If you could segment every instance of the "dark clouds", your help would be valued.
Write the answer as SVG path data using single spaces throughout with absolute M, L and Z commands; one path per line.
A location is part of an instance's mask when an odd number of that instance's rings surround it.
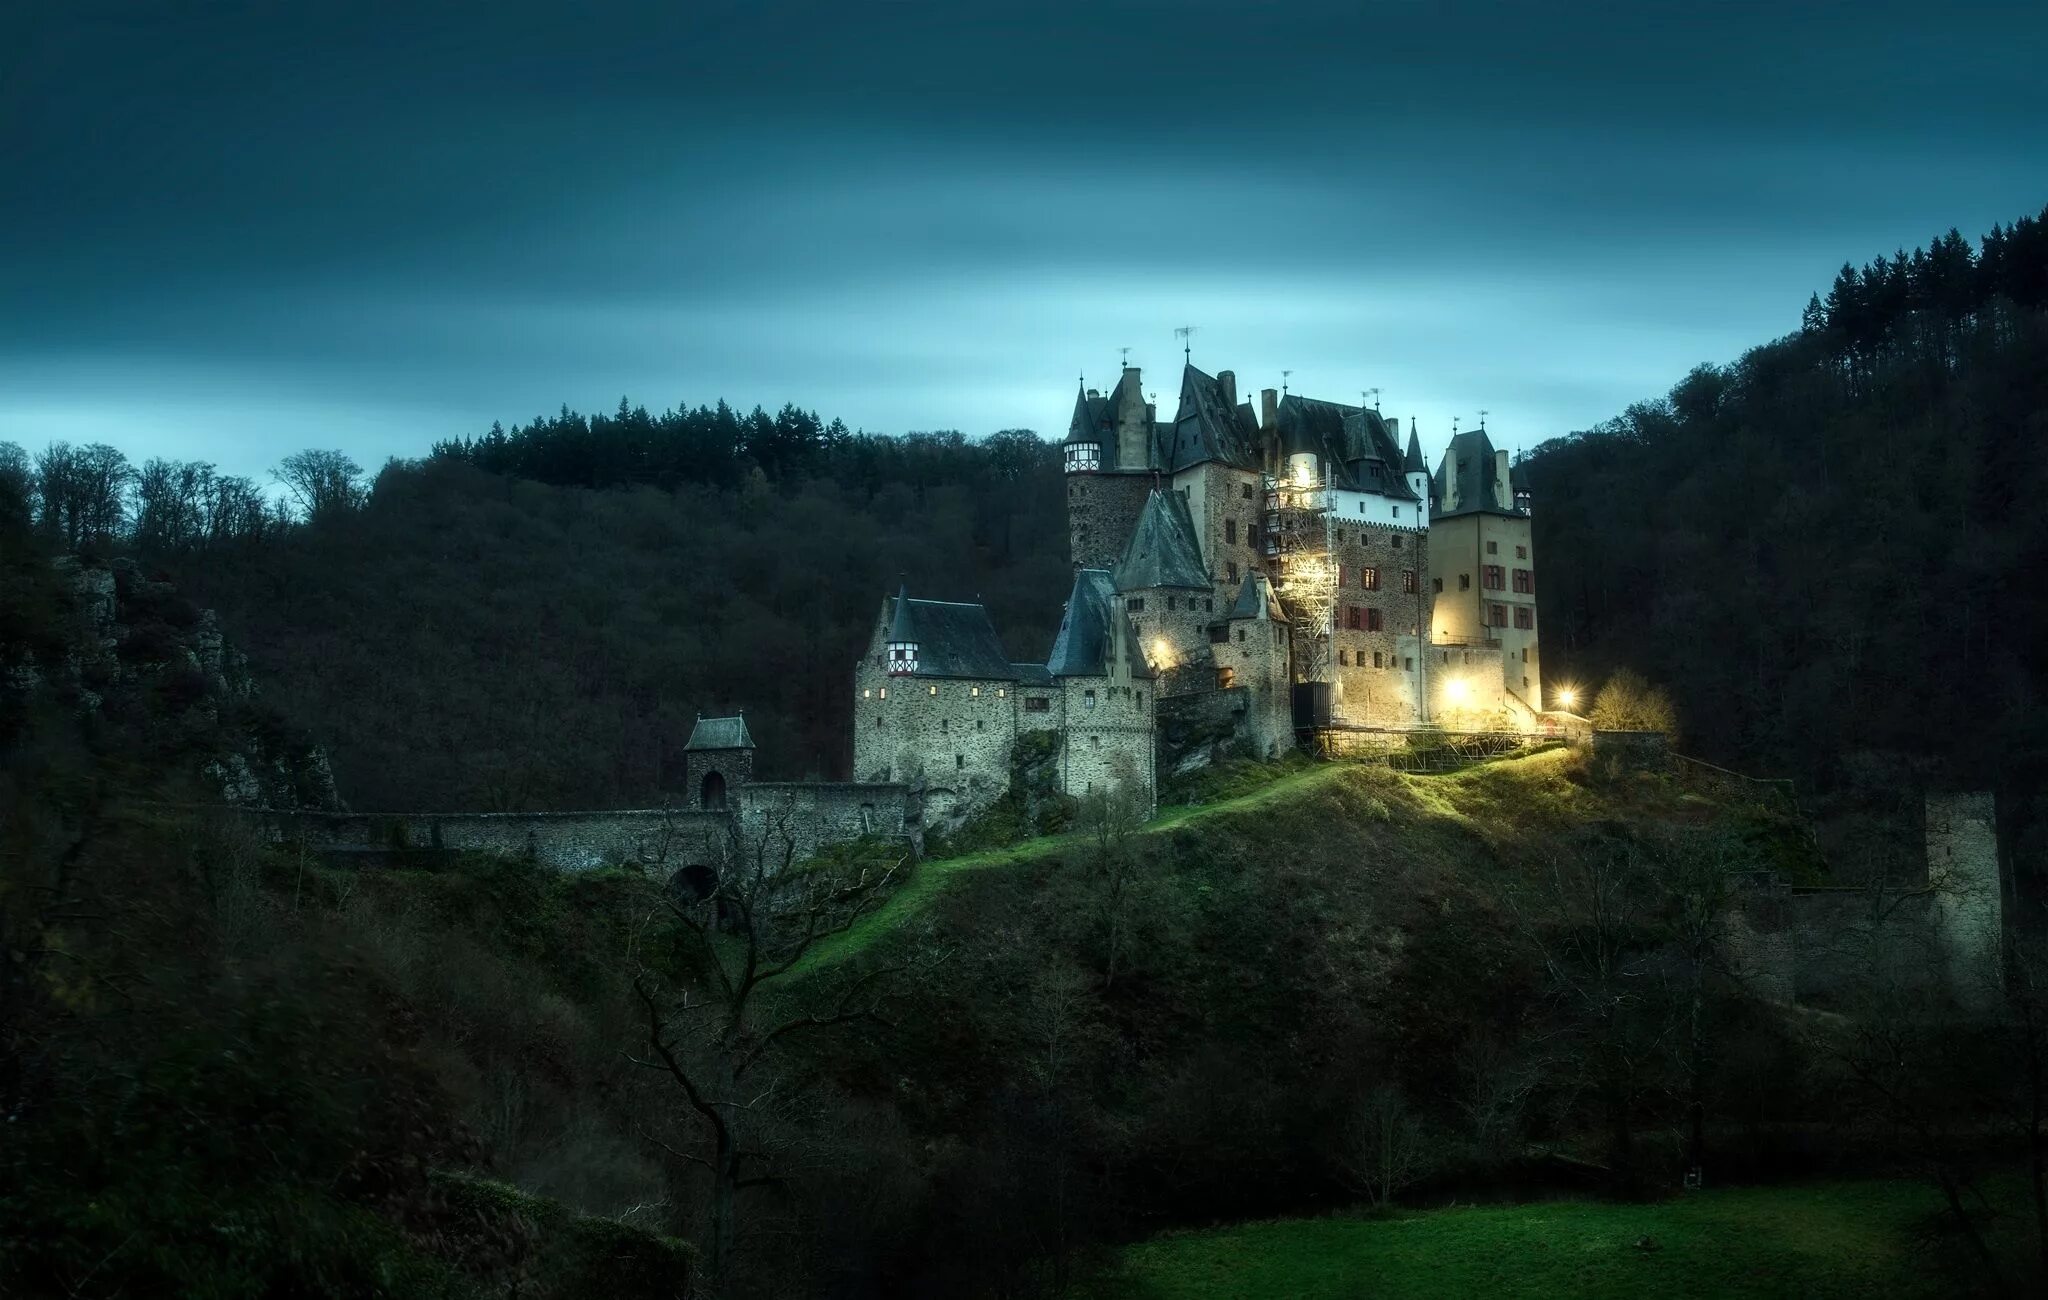
M 1536 442 L 1659 391 L 1686 368 L 1784 331 L 1836 266 L 1956 225 L 1973 234 L 2048 198 L 2048 94 L 2034 62 L 2048 29 L 2042 6 L 1208 3 L 519 5 L 20 6 L 0 19 L 0 438 L 107 437 L 137 454 L 207 455 L 249 471 L 304 443 L 344 444 L 367 462 L 562 403 L 795 400 L 870 428 L 1060 426 L 1076 371 L 1106 377 L 1121 344 L 1170 383 L 1173 325 L 1199 323 L 1196 359 L 1337 398 L 1377 385 L 1390 412 L 1420 414 L 1436 439 L 1484 405 L 1509 441 Z

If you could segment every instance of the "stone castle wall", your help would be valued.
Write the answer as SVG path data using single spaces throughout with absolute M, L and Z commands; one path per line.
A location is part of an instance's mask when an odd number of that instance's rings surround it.
M 1148 809 L 1156 797 L 1154 718 L 1158 703 L 1151 681 L 1094 677 L 1072 677 L 1061 680 L 1065 718 L 1060 734 L 1059 763 L 1062 790 L 1075 799 L 1108 787 L 1128 773 L 1140 783 Z
M 1031 727 L 1031 718 L 1050 718 L 1052 713 L 1023 715 L 1020 689 L 1014 682 L 889 677 L 868 660 L 862 660 L 855 702 L 856 777 L 924 786 L 926 814 L 936 823 L 955 819 L 998 798 L 1008 786 L 1010 754 L 1020 725 Z
M 905 786 L 894 784 L 763 784 L 743 786 L 729 794 L 732 814 L 669 809 L 541 813 L 410 813 L 406 814 L 256 813 L 280 843 L 303 844 L 309 851 L 359 860 L 400 860 L 421 854 L 467 852 L 531 858 L 563 871 L 582 871 L 618 865 L 679 869 L 689 865 L 719 866 L 733 854 L 732 831 L 736 825 L 757 843 L 765 833 L 776 837 L 772 851 L 779 857 L 785 846 L 795 861 L 812 856 L 824 846 L 870 834 L 909 839 L 918 826 Z
M 1148 473 L 1074 473 L 1066 476 L 1067 504 L 1071 559 L 1083 568 L 1113 569 L 1119 561 L 1141 514 L 1154 477 Z
M 1833 1008 L 1868 1000 L 1946 996 L 1969 1010 L 1995 1004 L 2001 987 L 2002 902 L 1990 794 L 1927 796 L 1927 875 L 1924 881 L 1892 889 L 1792 886 L 1765 875 L 1746 879 L 1729 913 L 1723 951 L 1731 967 L 1759 997 Z

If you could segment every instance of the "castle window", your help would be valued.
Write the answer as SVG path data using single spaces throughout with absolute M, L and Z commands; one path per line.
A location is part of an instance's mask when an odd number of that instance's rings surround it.
M 1380 570 L 1376 567 L 1367 566 L 1360 570 L 1360 585 L 1362 589 L 1369 591 L 1376 591 L 1380 589 Z
M 1025 712 L 1049 712 L 1049 697 L 1025 697 Z
M 1348 630 L 1356 630 L 1360 627 L 1359 616 L 1359 608 L 1355 606 L 1346 606 L 1344 628 Z
M 973 697 L 977 697 L 981 694 L 981 689 L 978 685 L 970 687 L 970 695 Z
M 1402 549 L 1403 541 L 1401 534 L 1393 534 L 1390 539 L 1391 546 L 1395 549 Z M 1398 506 L 1394 510 L 1397 517 L 1398 515 Z
M 1339 544 L 1345 542 L 1345 530 L 1341 528 L 1336 530 L 1335 539 Z
M 1238 567 L 1235 561 L 1229 561 L 1226 566 L 1227 577 L 1228 581 L 1234 584 L 1239 580 L 1239 574 Z
M 1170 595 L 1166 598 L 1168 611 L 1173 611 L 1177 608 L 1175 596 Z
M 976 722 L 976 731 L 985 731 L 985 720 L 977 719 Z
M 1396 519 L 1400 518 L 1400 507 L 1396 505 L 1392 507 L 1392 517 Z M 1398 546 L 1398 540 L 1394 543 Z
M 1241 644 L 1245 639 L 1245 629 L 1240 627 L 1237 631 L 1237 639 Z
M 1090 738 L 1091 744 L 1091 748 L 1097 750 L 1101 749 L 1099 734 L 1091 734 Z
M 1522 662 L 1527 663 L 1529 658 L 1527 645 L 1521 648 L 1521 658 Z
M 1376 668 L 1382 667 L 1382 652 L 1378 651 L 1373 651 L 1373 666 Z
M 1508 626 L 1507 605 L 1494 603 L 1489 605 L 1489 625 L 1496 627 L 1504 627 Z
M 863 699 L 872 698 L 873 692 L 871 688 L 863 690 Z
M 1484 587 L 1488 590 L 1504 590 L 1506 585 L 1505 567 L 1498 565 L 1484 565 L 1482 574 Z
M 885 687 L 879 689 L 878 698 L 883 699 L 887 699 L 887 690 Z
M 1235 669 L 1226 665 L 1217 669 L 1217 689 L 1231 689 L 1235 684 Z
M 1213 612 L 1213 597 L 1204 597 L 1204 612 Z
M 1127 600 L 1127 611 L 1133 613 L 1138 613 L 1144 611 L 1145 601 L 1143 597 L 1132 597 Z
M 875 716 L 875 725 L 877 729 L 881 729 L 884 725 L 884 720 L 883 716 L 879 714 Z
M 1533 570 L 1518 568 L 1513 571 L 1513 590 L 1518 593 L 1527 594 L 1533 594 Z
M 1494 555 L 1498 554 L 1498 542 L 1490 540 L 1486 544 L 1486 553 L 1490 555 Z
M 1250 484 L 1245 484 L 1241 486 L 1241 495 L 1242 499 L 1249 500 L 1253 499 L 1253 490 Z
M 1342 649 L 1338 651 L 1339 666 L 1348 666 L 1348 652 Z
M 1533 629 L 1534 612 L 1532 608 L 1527 606 L 1516 606 L 1514 610 L 1514 626 L 1519 629 Z
M 1235 519 L 1225 519 L 1224 524 L 1225 541 L 1229 544 L 1235 544 L 1237 525 Z
M 1258 524 L 1254 523 L 1247 526 L 1247 546 L 1258 547 L 1260 540 L 1260 530 Z
M 956 770 L 964 769 L 964 755 L 956 753 Z
M 1088 690 L 1084 692 L 1084 708 L 1090 710 L 1094 709 L 1096 705 L 1096 693 L 1092 690 Z
M 941 719 L 941 726 L 942 734 L 949 731 L 949 719 Z
M 1210 644 L 1226 643 L 1229 638 L 1229 631 L 1226 624 L 1211 624 L 1208 629 Z
M 1364 611 L 1365 617 L 1365 631 L 1384 631 L 1383 611 L 1377 608 L 1369 608 Z
M 1441 577 L 1433 579 L 1433 593 L 1441 593 L 1444 589 L 1443 584 L 1443 580 Z
M 928 687 L 928 695 L 932 696 L 936 696 L 938 692 L 938 689 L 936 685 L 932 685 Z
M 1459 590 L 1464 591 L 1470 589 L 1470 573 L 1462 573 L 1458 575 Z
M 1529 678 L 1525 675 L 1522 679 L 1522 685 L 1525 692 L 1529 689 Z
M 998 687 L 996 691 L 997 698 L 1006 698 L 1006 688 Z
M 1406 657 L 1404 661 L 1407 672 L 1414 672 L 1414 661 L 1413 657 Z
M 1418 576 L 1415 570 L 1411 569 L 1402 570 L 1403 578 L 1403 592 L 1409 594 L 1414 594 L 1418 592 Z
M 1527 559 L 1527 545 L 1517 545 L 1515 549 L 1515 555 L 1517 559 Z

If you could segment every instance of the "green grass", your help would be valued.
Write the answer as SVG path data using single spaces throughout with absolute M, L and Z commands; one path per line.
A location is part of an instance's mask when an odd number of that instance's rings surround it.
M 1072 831 L 1026 840 L 1011 846 L 921 862 L 904 885 L 845 933 L 814 947 L 793 973 L 800 975 L 859 953 L 923 909 L 956 875 L 993 866 L 1017 866 L 1079 847 L 1087 841 L 1087 832 Z M 1286 773 L 1248 793 L 1211 804 L 1166 806 L 1138 833 L 1149 835 L 1167 832 L 1204 817 L 1244 811 L 1280 799 L 1291 797 L 1357 769 L 1358 763 L 1333 762 Z
M 1954 1281 L 1941 1276 L 1920 1243 L 1919 1230 L 1940 1207 L 1938 1195 L 1921 1183 L 1857 1182 L 1713 1191 L 1656 1204 L 1568 1202 L 1448 1209 L 1381 1219 L 1335 1218 L 1267 1222 L 1163 1236 L 1126 1249 L 1114 1273 L 1078 1295 L 1089 1300 L 1219 1300 L 1230 1297 L 1348 1300 L 1353 1297 L 1617 1297 L 1902 1297 L 1953 1293 Z M 1646 1235 L 1658 1249 L 1636 1248 Z

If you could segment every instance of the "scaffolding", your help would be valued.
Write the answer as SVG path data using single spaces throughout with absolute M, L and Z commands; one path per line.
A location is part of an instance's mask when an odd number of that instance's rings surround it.
M 1328 681 L 1339 573 L 1332 557 L 1333 545 L 1330 489 L 1314 470 L 1300 470 L 1285 477 L 1266 475 L 1263 480 L 1264 500 L 1262 548 L 1276 593 L 1293 624 L 1296 679 L 1308 682 Z

